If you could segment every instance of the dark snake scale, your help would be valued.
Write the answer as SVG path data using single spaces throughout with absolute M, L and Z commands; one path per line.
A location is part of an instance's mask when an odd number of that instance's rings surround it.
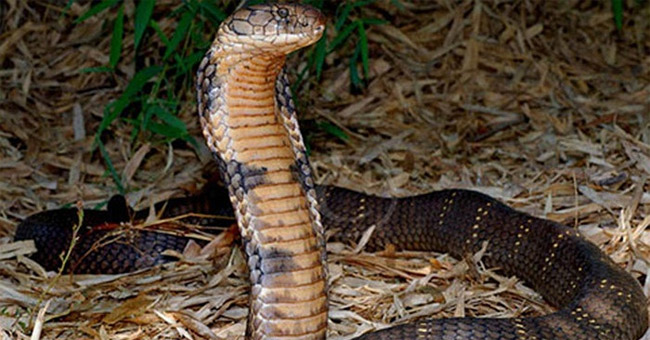
M 119 225 L 124 222 L 143 221 L 149 214 L 148 209 L 133 213 L 128 207 L 123 196 L 115 195 L 108 201 L 107 210 L 83 209 L 82 225 L 78 232 L 78 242 L 74 247 L 64 272 L 91 274 L 116 274 L 130 272 L 168 262 L 175 258 L 161 254 L 165 250 L 183 251 L 189 239 L 180 235 L 159 232 L 157 225 L 151 230 L 141 230 Z M 80 220 L 78 209 L 72 208 L 49 210 L 34 214 L 28 217 L 18 226 L 14 237 L 16 241 L 33 239 L 38 251 L 30 257 L 50 271 L 58 271 L 62 264 L 62 255 L 68 251 L 73 235 L 73 226 L 78 225 Z M 155 210 L 161 218 L 174 217 L 193 213 L 227 217 L 231 221 L 233 213 L 227 198 L 227 190 L 209 182 L 204 191 L 194 196 L 172 199 L 155 205 Z M 224 218 L 184 218 L 181 222 L 202 225 L 224 225 Z
M 325 339 L 327 324 L 327 276 L 323 229 L 335 229 L 333 238 L 346 242 L 356 242 L 370 225 L 375 227 L 367 246 L 368 250 L 380 250 L 392 245 L 400 249 L 447 252 L 459 259 L 477 252 L 487 245 L 483 261 L 487 266 L 500 268 L 505 275 L 516 275 L 540 293 L 558 311 L 539 317 L 513 318 L 475 318 L 425 319 L 366 334 L 359 338 L 367 340 L 511 340 L 588 340 L 595 339 L 638 340 L 648 328 L 647 303 L 639 283 L 605 254 L 571 228 L 519 212 L 483 194 L 465 190 L 447 190 L 406 198 L 381 198 L 339 188 L 314 185 L 287 80 L 282 68 L 286 54 L 316 41 L 322 34 L 325 20 L 319 12 L 308 6 L 280 4 L 252 6 L 240 10 L 224 21 L 213 44 L 199 68 L 197 84 L 199 114 L 208 146 L 214 153 L 227 189 L 213 188 L 196 197 L 170 204 L 169 215 L 188 211 L 236 215 L 251 277 L 251 303 L 246 336 L 250 339 Z M 159 254 L 164 249 L 181 250 L 187 241 L 184 237 L 145 231 L 132 231 L 121 241 L 96 249 L 95 241 L 105 238 L 115 223 L 144 217 L 142 212 L 132 214 L 120 198 L 114 198 L 107 211 L 85 211 L 83 228 L 69 270 L 110 273 L 129 271 L 158 264 L 170 260 Z M 47 269 L 56 270 L 60 264 L 57 254 L 69 244 L 72 226 L 78 219 L 76 209 L 43 212 L 27 218 L 17 229 L 16 239 L 35 239 L 38 250 L 34 258 Z

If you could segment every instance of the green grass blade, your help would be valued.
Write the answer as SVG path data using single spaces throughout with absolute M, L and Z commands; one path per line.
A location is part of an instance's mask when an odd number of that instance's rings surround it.
M 213 3 L 213 1 L 204 1 L 199 4 L 200 12 L 216 27 L 228 16 L 224 12 Z
M 162 70 L 162 66 L 149 66 L 138 71 L 131 80 L 124 91 L 123 96 L 131 97 L 141 90 L 145 83 L 151 78 L 158 74 Z
M 349 24 L 341 31 L 337 35 L 332 41 L 329 45 L 328 53 L 330 53 L 340 46 L 340 44 L 348 38 L 353 31 L 357 26 L 356 23 L 353 23 Z
M 337 19 L 335 25 L 336 31 L 340 31 L 340 30 L 347 19 L 352 9 L 352 5 L 348 2 L 347 1 L 345 5 L 342 9 L 340 13 L 337 13 L 336 17 Z
M 203 143 L 201 142 L 202 143 L 197 142 L 196 138 L 189 134 L 181 138 L 194 147 L 197 152 L 198 153 Z
M 137 5 L 134 24 L 134 48 L 137 49 L 143 35 L 152 15 L 155 3 L 155 0 L 140 0 L 139 4 Z
M 363 70 L 365 80 L 369 78 L 369 54 L 367 36 L 366 31 L 364 25 L 362 21 L 357 21 L 358 25 L 359 41 L 361 59 Z
M 150 26 L 154 29 L 161 41 L 165 46 L 168 46 L 170 43 L 169 39 L 167 37 L 160 27 L 156 21 L 152 20 L 150 22 Z
M 67 14 L 68 9 L 69 10 L 75 1 L 76 0 L 68 0 L 65 7 L 64 7 L 63 11 L 66 12 L 65 14 Z
M 109 72 L 113 70 L 112 68 L 106 66 L 103 66 L 99 67 L 92 67 L 84 68 L 79 71 L 81 73 L 96 73 Z
M 388 23 L 388 21 L 382 19 L 376 18 L 362 18 L 361 21 L 364 25 L 383 25 Z
M 249 0 L 244 3 L 248 6 L 250 6 L 260 4 L 265 3 L 263 2 L 267 2 L 264 0 Z
M 162 66 L 149 66 L 138 71 L 131 80 L 122 94 L 121 98 L 130 98 L 143 88 L 143 87 L 151 78 L 155 76 L 162 70 Z
M 190 26 L 194 15 L 191 11 L 185 11 L 182 15 L 180 20 L 168 45 L 167 46 L 163 59 L 167 59 L 175 50 L 176 48 L 185 37 Z
M 324 1 L 322 0 L 305 0 L 304 3 L 306 4 L 322 10 Z
M 69 11 L 75 1 L 76 0 L 68 0 L 66 4 L 66 5 L 61 12 L 59 18 L 63 18 L 65 16 L 69 15 Z
M 616 27 L 619 31 L 622 30 L 623 22 L 623 0 L 611 0 L 613 16 L 615 24 Z
M 344 141 L 346 141 L 350 139 L 350 137 L 346 134 L 344 130 L 343 130 L 337 126 L 329 122 L 319 122 L 318 124 L 317 122 L 317 127 L 322 130 Z
M 158 105 L 153 105 L 146 109 L 146 112 L 144 116 L 143 129 L 172 139 L 183 138 L 189 135 L 185 123 L 177 117 L 169 112 L 165 107 Z M 152 121 L 153 116 L 159 118 L 164 124 L 157 123 Z
M 140 113 L 137 117 L 133 118 L 124 117 L 122 120 L 131 127 L 130 136 L 130 141 L 134 141 L 137 138 L 138 134 L 142 129 L 140 123 L 141 125 L 142 117 L 142 113 Z M 143 109 L 141 109 L 141 111 L 145 111 L 144 107 L 147 104 L 143 104 Z
M 156 105 L 152 105 L 142 109 L 145 113 L 140 122 L 140 126 L 142 130 L 147 130 L 149 124 L 152 118 L 155 114 L 155 111 L 158 110 L 163 109 L 159 107 L 161 106 Z
M 159 73 L 163 68 L 159 66 L 151 66 L 141 70 L 135 74 L 120 97 L 118 99 L 107 106 L 104 111 L 104 115 L 96 133 L 95 139 L 96 143 L 98 142 L 100 137 L 103 132 L 122 112 L 131 102 L 133 96 L 139 91 L 140 91 L 147 81 Z
M 360 52 L 360 45 L 356 45 L 354 54 L 351 56 L 349 64 L 350 70 L 350 77 L 353 87 L 358 88 L 362 87 L 361 86 L 361 80 L 357 71 L 357 62 L 359 58 Z
M 113 30 L 110 46 L 110 52 L 109 63 L 112 68 L 115 68 L 118 64 L 122 49 L 122 45 L 124 29 L 124 4 L 119 9 L 118 14 L 115 20 Z
M 97 14 L 113 6 L 118 3 L 119 0 L 105 0 L 92 7 L 73 22 L 76 24 L 80 23 Z
M 191 54 L 183 59 L 183 65 L 188 68 L 188 72 L 190 72 L 193 68 L 196 65 L 201 61 L 205 54 L 205 52 L 203 51 L 198 51 Z
M 357 8 L 361 7 L 365 7 L 377 1 L 378 0 L 365 0 L 361 1 L 358 1 L 354 3 L 353 2 L 353 7 Z
M 162 108 L 159 110 L 155 110 L 155 115 L 158 117 L 169 126 L 175 129 L 182 131 L 186 134 L 187 133 L 187 129 L 185 123 L 177 117 Z
M 317 43 L 313 53 L 314 53 L 314 60 L 316 71 L 316 80 L 320 80 L 321 75 L 323 67 L 327 53 L 327 38 L 326 40 L 327 32 L 327 26 L 324 31 L 323 36 Z
M 106 164 L 107 170 L 108 170 L 116 185 L 119 193 L 123 195 L 125 193 L 123 184 L 122 183 L 120 177 L 116 171 L 110 158 L 104 146 L 103 142 L 101 140 L 97 140 L 97 144 L 100 150 L 100 152 Z
M 183 129 L 177 129 L 176 127 L 165 124 L 156 123 L 154 122 L 150 122 L 147 127 L 148 131 L 167 137 L 171 139 L 177 139 L 185 137 L 187 135 L 187 131 Z

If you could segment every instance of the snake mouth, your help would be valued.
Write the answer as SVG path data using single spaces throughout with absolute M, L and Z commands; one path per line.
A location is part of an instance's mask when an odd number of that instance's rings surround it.
M 322 35 L 325 29 L 326 21 L 326 17 L 319 11 L 312 7 L 308 6 L 303 6 L 303 16 L 300 20 L 300 24 L 304 26 L 304 27 L 311 26 L 311 31 L 314 36 L 318 36 L 319 39 Z

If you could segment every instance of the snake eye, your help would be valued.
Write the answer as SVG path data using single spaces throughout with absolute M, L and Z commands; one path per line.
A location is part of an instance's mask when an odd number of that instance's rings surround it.
M 285 8 L 280 8 L 277 10 L 277 14 L 282 18 L 284 18 L 288 17 L 289 13 L 289 11 Z

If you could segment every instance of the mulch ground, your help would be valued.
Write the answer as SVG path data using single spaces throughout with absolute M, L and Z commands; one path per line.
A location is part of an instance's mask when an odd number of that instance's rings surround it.
M 389 0 L 376 2 L 354 16 L 386 19 L 388 23 L 367 28 L 370 62 L 366 88 L 351 92 L 349 60 L 355 41 L 327 56 L 322 80 L 312 78 L 300 89 L 300 110 L 312 152 L 312 162 L 318 182 L 381 195 L 405 196 L 445 188 L 467 188 L 487 193 L 522 211 L 574 226 L 641 282 L 647 295 L 650 288 L 650 33 L 650 5 L 627 1 L 623 31 L 616 31 L 608 1 L 400 1 L 402 9 Z M 226 237 L 214 246 L 217 258 L 189 257 L 184 261 L 132 274 L 104 276 L 50 274 L 24 256 L 33 249 L 11 241 L 16 224 L 33 212 L 79 202 L 90 208 L 104 202 L 117 190 L 99 152 L 91 146 L 106 104 L 118 98 L 135 71 L 132 44 L 125 42 L 124 59 L 115 73 L 86 73 L 79 70 L 108 64 L 111 26 L 103 23 L 116 15 L 110 10 L 75 26 L 72 21 L 90 7 L 74 3 L 68 15 L 61 15 L 63 5 L 13 0 L 0 4 L 0 249 L 0 328 L 5 339 L 205 339 L 232 339 L 243 335 L 248 306 L 245 262 L 239 248 Z M 349 339 L 369 330 L 421 317 L 480 316 L 503 317 L 540 315 L 553 310 L 534 292 L 518 280 L 481 266 L 479 253 L 470 262 L 435 253 L 368 253 L 330 242 L 331 303 L 330 334 L 334 339 Z M 107 152 L 127 189 L 129 202 L 140 209 L 154 202 L 197 191 L 214 168 L 209 153 L 182 142 L 165 143 L 149 136 L 131 137 L 131 127 L 123 122 L 113 124 L 104 137 Z M 178 114 L 194 137 L 200 137 L 191 88 Z M 155 6 L 160 18 L 180 5 L 165 0 Z M 289 59 L 290 70 L 305 66 L 301 53 Z M 173 20 L 161 20 L 161 30 L 170 35 L 177 23 Z

